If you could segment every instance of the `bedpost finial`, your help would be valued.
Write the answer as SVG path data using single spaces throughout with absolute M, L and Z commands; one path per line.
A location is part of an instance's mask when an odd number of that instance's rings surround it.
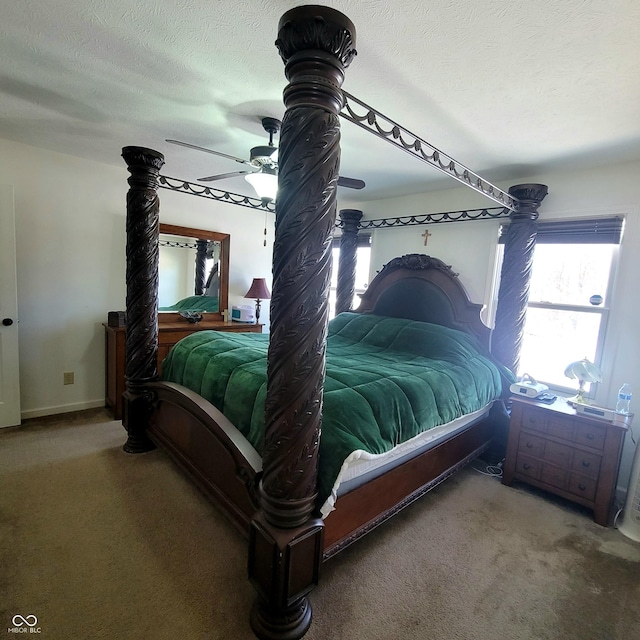
M 122 148 L 122 156 L 128 167 L 137 167 L 150 168 L 159 172 L 165 162 L 163 154 L 155 150 L 148 148 L 136 146 L 127 146 Z
M 511 216 L 512 219 L 523 218 L 530 218 L 534 220 L 538 218 L 538 208 L 548 193 L 548 186 L 543 184 L 531 183 L 515 185 L 509 188 L 509 194 L 516 199 L 516 207 Z
M 346 68 L 357 54 L 355 47 L 355 40 L 356 34 L 355 27 L 349 18 L 340 12 L 330 7 L 315 5 L 307 5 L 294 8 L 286 12 L 281 18 L 278 25 L 278 36 L 275 44 L 285 64 L 296 54 L 305 50 L 315 50 L 324 52 L 338 59 L 342 66 Z

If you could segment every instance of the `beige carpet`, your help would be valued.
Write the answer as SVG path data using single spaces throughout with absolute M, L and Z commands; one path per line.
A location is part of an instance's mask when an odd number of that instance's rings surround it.
M 7 632 L 14 614 L 37 616 L 41 639 L 239 639 L 252 639 L 247 615 L 255 594 L 246 578 L 246 544 L 159 451 L 132 457 L 121 451 L 125 431 L 100 410 L 29 423 L 0 433 L 0 637 L 17 637 Z M 320 587 L 312 593 L 314 620 L 308 640 L 446 640 L 640 640 L 640 546 L 616 531 L 594 525 L 588 512 L 525 488 L 506 488 L 495 479 L 466 469 L 384 526 L 325 565 Z

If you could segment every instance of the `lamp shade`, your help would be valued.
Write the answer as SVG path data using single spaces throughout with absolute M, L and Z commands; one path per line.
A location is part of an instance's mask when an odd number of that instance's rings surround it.
M 254 278 L 252 284 L 250 288 L 247 292 L 244 297 L 247 298 L 259 300 L 263 300 L 270 299 L 271 297 L 269 290 L 266 284 L 266 280 L 263 278 Z
M 570 404 L 580 403 L 581 404 L 589 404 L 585 398 L 585 383 L 602 382 L 602 374 L 599 368 L 592 363 L 585 357 L 581 360 L 570 363 L 565 369 L 564 374 L 569 378 L 579 380 L 579 387 L 575 396 L 567 399 Z
M 278 186 L 278 179 L 275 171 L 264 166 L 260 172 L 252 173 L 245 176 L 245 180 L 249 182 L 257 193 L 258 197 L 264 200 L 274 201 L 276 197 Z
M 602 374 L 598 367 L 597 367 L 586 358 L 582 359 L 582 360 L 570 363 L 565 369 L 564 373 L 568 378 L 575 379 L 586 382 L 602 382 Z

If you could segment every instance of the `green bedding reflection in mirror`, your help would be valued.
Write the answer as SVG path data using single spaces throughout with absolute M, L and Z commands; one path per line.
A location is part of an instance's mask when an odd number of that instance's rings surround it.
M 219 312 L 219 300 L 218 296 L 194 295 L 185 298 L 170 306 L 159 307 L 159 311 L 174 311 L 178 312 L 182 311 L 203 312 Z

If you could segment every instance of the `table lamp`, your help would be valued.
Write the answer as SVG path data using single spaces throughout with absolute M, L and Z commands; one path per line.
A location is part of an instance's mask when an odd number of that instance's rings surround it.
M 581 360 L 570 363 L 565 369 L 564 374 L 569 378 L 579 380 L 579 387 L 575 396 L 567 399 L 568 403 L 575 403 L 588 404 L 584 397 L 585 391 L 585 384 L 588 382 L 602 382 L 602 373 L 598 368 L 585 357 Z
M 260 306 L 261 300 L 266 300 L 272 298 L 268 289 L 264 278 L 254 278 L 251 286 L 244 297 L 254 299 L 256 300 L 255 315 L 257 324 L 259 322 L 260 312 Z

